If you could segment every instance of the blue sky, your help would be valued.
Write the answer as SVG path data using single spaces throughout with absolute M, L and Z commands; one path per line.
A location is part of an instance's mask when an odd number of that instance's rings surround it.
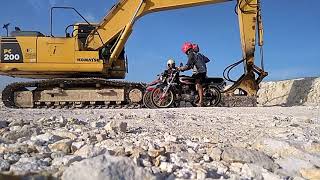
M 242 57 L 237 18 L 234 12 L 235 1 L 226 3 L 168 11 L 151 14 L 141 18 L 135 25 L 134 31 L 126 45 L 126 50 L 129 61 L 129 73 L 126 79 L 134 81 L 142 81 L 147 82 L 153 80 L 156 74 L 162 71 L 168 58 L 173 58 L 178 62 L 186 62 L 186 57 L 180 50 L 183 42 L 190 41 L 198 43 L 203 53 L 213 60 L 208 66 L 210 76 L 221 76 L 224 68 Z M 262 6 L 265 31 L 265 44 L 264 48 L 265 60 L 265 68 L 270 74 L 265 80 L 278 80 L 299 77 L 320 76 L 320 10 L 320 1 L 316 0 L 301 1 L 283 0 L 262 0 Z M 24 30 L 37 30 L 49 35 L 49 7 L 54 6 L 73 6 L 92 22 L 99 22 L 117 0 L 22 0 L 1 1 L 0 12 L 0 25 L 8 22 L 12 24 L 11 28 L 18 26 Z M 76 15 L 69 11 L 58 11 L 55 16 L 54 27 L 54 35 L 63 35 L 65 27 L 80 20 Z M 13 79 L 5 77 L 0 77 L 0 81 L 2 85 Z M 241 66 L 231 76 L 235 78 L 239 76 L 242 70 Z M 4 35 L 5 31 L 0 28 L 0 34 Z

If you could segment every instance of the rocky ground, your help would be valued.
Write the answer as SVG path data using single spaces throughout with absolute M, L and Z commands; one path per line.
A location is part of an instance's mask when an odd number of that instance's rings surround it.
M 320 106 L 284 107 L 230 108 L 190 108 L 155 110 L 98 110 L 60 110 L 56 109 L 48 110 L 20 110 L 8 109 L 0 106 L 0 173 L 17 175 L 38 174 L 51 175 L 65 180 L 80 179 L 201 179 L 291 179 L 299 180 L 306 179 L 320 179 Z

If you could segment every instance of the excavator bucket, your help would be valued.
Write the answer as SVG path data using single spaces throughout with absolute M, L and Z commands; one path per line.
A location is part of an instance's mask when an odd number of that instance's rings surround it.
M 259 89 L 259 85 L 255 82 L 254 74 L 252 73 L 248 73 L 250 74 L 244 74 L 231 86 L 221 93 L 223 93 L 223 95 L 221 105 L 221 106 L 234 107 L 253 106 L 251 107 L 257 106 L 257 97 L 256 93 Z
M 269 74 L 256 66 L 254 66 L 254 70 L 253 70 L 246 74 L 244 74 L 228 88 L 224 91 L 223 92 L 222 91 L 223 95 L 221 106 L 233 107 L 253 107 L 257 106 L 257 93 L 259 89 L 259 85 L 262 80 Z M 258 75 L 258 76 L 257 80 L 255 77 L 255 71 Z

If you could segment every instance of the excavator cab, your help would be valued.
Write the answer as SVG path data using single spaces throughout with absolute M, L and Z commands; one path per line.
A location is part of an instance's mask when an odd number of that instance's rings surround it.
M 94 23 L 89 24 L 85 23 L 78 23 L 74 25 L 73 31 L 71 35 L 71 37 L 76 37 L 83 46 L 84 48 L 86 41 L 86 40 L 88 36 L 91 32 L 93 30 L 96 28 L 97 24 L 92 24 Z

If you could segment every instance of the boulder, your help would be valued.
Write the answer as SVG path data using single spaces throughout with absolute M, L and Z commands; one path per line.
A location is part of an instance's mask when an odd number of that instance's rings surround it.
M 9 153 L 4 155 L 4 159 L 10 163 L 11 164 L 13 164 L 17 162 L 18 160 L 19 162 L 20 157 L 21 156 L 15 153 Z
M 212 148 L 207 151 L 207 153 L 212 160 L 216 161 L 220 161 L 221 159 L 222 150 L 220 148 L 216 147 L 214 148 Z
M 86 145 L 84 146 L 74 153 L 74 155 L 80 156 L 84 158 L 90 158 L 98 156 L 103 154 L 108 153 L 106 148 L 98 147 L 91 145 Z
M 52 165 L 55 166 L 69 166 L 73 163 L 79 161 L 81 161 L 83 158 L 80 156 L 71 155 L 67 155 L 65 156 L 56 158 L 52 161 Z
M 41 134 L 36 136 L 31 137 L 31 140 L 35 141 L 39 140 L 40 141 L 54 143 L 60 140 L 65 139 L 59 136 L 54 135 L 51 133 L 43 133 L 45 134 Z
M 8 171 L 10 167 L 10 163 L 8 161 L 1 159 L 0 160 L 0 169 L 1 173 L 3 171 Z
M 292 142 L 274 139 L 268 138 L 263 138 L 256 141 L 253 146 L 256 150 L 262 151 L 267 154 L 267 155 L 272 156 L 276 155 L 281 157 L 282 158 L 292 157 L 297 159 L 301 159 L 302 160 L 307 161 L 318 167 L 320 167 L 320 157 L 309 153 L 303 149 L 303 144 L 299 144 L 298 142 L 294 143 Z
M 93 128 L 101 128 L 105 126 L 106 125 L 105 121 L 100 121 L 102 120 L 98 121 L 94 121 L 90 123 L 90 126 Z
M 230 163 L 238 162 L 243 163 L 251 163 L 259 165 L 266 169 L 271 170 L 278 168 L 278 166 L 274 163 L 272 159 L 262 152 L 257 151 L 243 148 L 237 148 L 233 147 L 233 148 L 226 148 L 222 154 L 222 160 L 223 160 Z
M 30 153 L 36 153 L 38 152 L 35 146 L 34 145 L 22 144 L 12 144 L 8 146 L 3 149 L 0 150 L 0 152 L 9 153 L 15 153 L 19 154 Z
M 116 157 L 105 155 L 101 155 L 96 157 L 73 163 L 72 165 L 65 170 L 62 176 L 62 180 L 109 180 L 119 179 L 134 180 L 138 179 L 149 180 L 157 179 L 142 168 L 136 166 L 133 161 L 128 158 L 122 157 Z
M 49 165 L 48 162 L 41 160 L 40 160 L 36 158 L 33 157 L 29 158 L 20 158 L 20 160 L 16 163 L 10 166 L 10 172 L 13 172 L 14 174 L 23 175 L 37 173 L 39 173 L 47 170 Z
M 165 133 L 164 136 L 165 142 L 177 142 L 177 137 L 174 136 L 169 134 L 170 133 Z
M 237 179 L 247 179 L 264 180 L 278 180 L 285 179 L 284 177 L 280 177 L 280 176 L 269 171 L 265 169 L 260 166 L 253 164 L 244 164 L 241 168 L 241 173 L 240 171 L 241 176 L 242 177 Z
M 0 121 L 0 129 L 3 128 L 4 128 L 8 127 L 9 123 L 10 122 L 4 121 Z
M 303 177 L 307 179 L 314 180 L 319 180 L 320 178 L 320 170 L 318 167 L 317 169 L 315 168 L 311 169 L 301 169 L 300 172 L 302 176 Z
M 17 126 L 21 127 L 26 124 L 22 119 L 14 119 L 11 123 L 10 121 L 9 127 Z
M 316 142 L 310 142 L 306 144 L 305 143 L 304 149 L 309 153 L 313 153 L 319 155 L 320 155 L 320 143 Z
M 75 152 L 85 145 L 85 142 L 83 141 L 79 141 L 77 142 L 73 142 L 71 146 L 72 153 L 73 152 Z
M 33 135 L 35 135 L 39 134 L 40 129 L 39 128 L 35 128 L 29 125 L 24 125 L 22 128 L 17 131 L 11 131 L 4 133 L 3 138 L 7 140 L 13 141 L 17 141 L 18 139 L 23 137 L 24 138 L 28 138 L 32 136 Z
M 51 151 L 55 152 L 56 151 L 61 151 L 65 153 L 66 154 L 71 153 L 71 145 L 73 141 L 68 139 L 64 139 L 62 140 L 61 140 L 49 145 L 48 147 L 49 147 Z
M 162 172 L 173 173 L 174 170 L 178 168 L 177 167 L 175 164 L 167 162 L 161 162 L 160 166 L 159 167 Z
M 127 123 L 125 122 L 117 121 L 113 120 L 115 121 L 111 121 L 104 127 L 106 131 L 110 132 L 121 133 L 119 132 L 126 133 L 127 129 Z
M 63 138 L 75 140 L 77 137 L 78 136 L 74 134 L 65 130 L 53 130 L 55 131 L 51 131 L 51 132 L 53 135 L 58 136 Z
M 278 159 L 274 161 L 281 167 L 282 171 L 283 172 L 287 175 L 292 177 L 300 175 L 298 174 L 300 169 L 306 168 L 309 169 L 314 167 L 310 162 L 299 159 L 294 158 L 290 157 L 283 159 Z

